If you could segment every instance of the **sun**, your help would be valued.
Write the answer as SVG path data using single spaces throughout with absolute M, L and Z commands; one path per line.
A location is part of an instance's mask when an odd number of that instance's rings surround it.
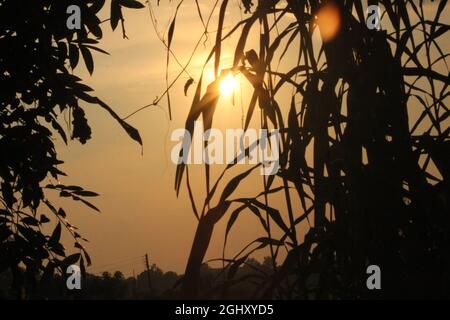
M 333 39 L 338 33 L 341 27 L 341 14 L 338 6 L 334 2 L 329 2 L 320 9 L 317 15 L 317 23 L 319 27 L 322 37 L 324 41 L 329 41 Z
M 233 93 L 236 88 L 238 84 L 238 81 L 236 77 L 234 77 L 230 72 L 220 83 L 220 89 L 221 95 L 225 96 L 229 96 Z

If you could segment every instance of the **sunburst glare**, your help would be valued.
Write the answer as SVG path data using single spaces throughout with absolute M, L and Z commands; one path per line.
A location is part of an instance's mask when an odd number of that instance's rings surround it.
M 226 96 L 230 96 L 235 90 L 238 84 L 238 79 L 230 73 L 221 81 L 220 85 L 220 89 L 221 95 Z

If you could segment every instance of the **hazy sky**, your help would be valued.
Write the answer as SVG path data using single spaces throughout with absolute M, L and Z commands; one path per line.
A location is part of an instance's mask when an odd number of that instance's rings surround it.
M 57 200 L 66 208 L 70 219 L 90 241 L 87 248 L 95 263 L 90 272 L 122 270 L 128 276 L 134 269 L 137 273 L 143 271 L 144 263 L 139 257 L 149 252 L 151 262 L 156 264 L 165 271 L 183 272 L 195 230 L 196 224 L 184 183 L 178 199 L 174 190 L 175 167 L 170 160 L 170 150 L 176 144 L 170 141 L 171 130 L 183 127 L 191 103 L 194 86 L 190 89 L 188 97 L 184 97 L 183 86 L 189 77 L 185 74 L 171 92 L 173 120 L 169 122 L 165 98 L 161 103 L 161 107 L 152 107 L 127 120 L 139 130 L 144 142 L 143 155 L 139 145 L 130 139 L 116 122 L 104 111 L 96 106 L 90 105 L 85 108 L 93 133 L 93 139 L 83 146 L 76 142 L 70 142 L 68 146 L 58 143 L 59 157 L 66 162 L 61 168 L 69 175 L 62 183 L 80 185 L 101 195 L 92 201 L 102 210 L 99 214 L 70 201 Z M 110 56 L 95 54 L 95 69 L 92 78 L 84 69 L 83 62 L 77 72 L 85 82 L 95 88 L 95 94 L 106 102 L 121 116 L 125 116 L 142 106 L 150 103 L 165 90 L 165 67 L 166 55 L 163 45 L 158 41 L 152 26 L 148 9 L 125 11 L 126 32 L 130 40 L 123 40 L 119 27 L 113 34 L 108 22 L 103 26 L 104 35 L 100 47 L 109 52 Z M 173 42 L 173 50 L 179 59 L 184 64 L 202 33 L 201 25 L 192 1 L 185 1 L 178 15 Z M 228 254 L 234 254 L 247 243 L 261 235 L 261 228 L 249 214 L 244 214 L 230 237 Z M 239 102 L 233 106 L 230 99 L 223 99 L 216 112 L 215 124 L 220 128 L 239 128 L 241 121 L 241 107 Z M 177 2 L 161 1 L 161 7 L 156 7 L 156 1 L 151 1 L 158 17 L 158 26 L 161 32 L 166 31 L 169 19 L 173 15 Z M 201 46 L 188 71 L 197 81 L 204 56 L 208 53 L 215 36 L 212 34 L 205 47 Z M 225 223 L 220 223 L 216 229 L 207 258 L 221 257 Z M 198 202 L 203 201 L 202 167 L 190 169 L 190 174 L 195 186 Z M 256 195 L 261 189 L 261 176 L 255 176 L 243 186 L 241 194 Z M 227 14 L 225 26 L 227 30 L 239 19 L 239 13 L 236 9 L 235 1 L 230 1 L 231 10 Z M 233 41 L 227 41 L 224 46 L 224 65 L 229 66 L 232 54 Z M 174 77 L 180 69 L 172 59 L 170 77 Z M 212 1 L 201 1 L 205 17 L 211 6 Z M 288 92 L 278 101 L 284 103 L 289 102 Z M 214 16 L 209 30 L 214 31 L 217 24 Z M 251 40 L 247 48 L 258 48 Z M 286 60 L 290 62 L 295 61 L 288 56 Z M 244 107 L 247 97 L 243 96 Z M 67 242 L 68 248 L 73 242 Z

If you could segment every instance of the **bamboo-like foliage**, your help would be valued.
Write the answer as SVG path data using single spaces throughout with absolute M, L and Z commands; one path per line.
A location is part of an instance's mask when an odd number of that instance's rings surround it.
M 385 297 L 450 296 L 450 242 L 449 177 L 450 160 L 449 126 L 447 53 L 441 48 L 443 41 L 448 41 L 448 25 L 441 20 L 448 1 L 436 1 L 432 17 L 426 12 L 427 1 L 392 1 L 314 0 L 260 1 L 251 8 L 251 1 L 242 1 L 247 13 L 240 22 L 227 33 L 223 32 L 226 8 L 234 4 L 218 0 L 219 19 L 216 42 L 205 64 L 214 59 L 215 78 L 202 97 L 202 77 L 199 82 L 185 126 L 191 134 L 194 129 L 194 121 L 202 115 L 205 129 L 211 128 L 215 110 L 219 97 L 218 84 L 223 74 L 219 74 L 222 42 L 240 32 L 235 47 L 234 62 L 229 70 L 241 73 L 253 86 L 245 120 L 246 130 L 258 104 L 261 112 L 261 126 L 277 128 L 282 132 L 280 151 L 281 167 L 276 176 L 265 179 L 262 192 L 257 198 L 231 199 L 232 191 L 253 172 L 252 168 L 225 182 L 225 173 L 235 166 L 231 163 L 214 183 L 210 182 L 209 169 L 206 165 L 207 192 L 202 210 L 198 213 L 188 178 L 187 185 L 194 210 L 200 219 L 182 285 L 182 294 L 186 297 L 226 294 L 228 287 L 245 279 L 234 279 L 237 269 L 255 251 L 269 247 L 274 268 L 272 274 L 262 274 L 251 280 L 259 284 L 255 297 L 272 298 L 369 298 L 379 294 Z M 224 259 L 223 277 L 214 292 L 199 292 L 199 273 L 215 226 L 221 219 L 227 221 L 227 234 L 233 227 L 238 216 L 246 210 L 257 216 L 267 234 L 248 245 L 234 259 Z M 313 41 L 314 32 L 318 27 L 317 14 L 326 6 L 332 6 L 340 18 L 339 30 L 331 39 L 326 38 L 321 27 L 322 42 Z M 383 291 L 371 294 L 366 287 L 366 267 L 373 264 L 379 265 L 383 272 Z M 383 14 L 381 30 L 369 30 L 366 25 L 365 5 L 379 4 Z M 274 66 L 293 48 L 298 48 L 296 61 L 290 61 L 291 71 L 279 73 Z M 269 204 L 269 194 L 284 193 L 287 210 L 286 214 Z M 277 92 L 287 86 L 294 88 L 290 105 L 278 105 Z M 259 52 L 247 46 L 248 39 L 253 36 L 252 27 L 259 24 Z M 175 186 L 179 193 L 186 169 L 183 163 L 177 167 Z M 309 221 L 311 226 L 303 240 L 297 233 L 300 225 Z M 306 149 L 313 147 L 313 162 L 307 160 Z M 287 252 L 286 258 L 278 265 L 279 255 L 284 248 Z M 274 237 L 273 227 L 282 231 L 282 237 Z M 220 195 L 217 190 L 222 183 L 225 187 Z M 301 206 L 293 206 L 295 196 Z M 291 16 L 290 23 L 281 23 Z M 237 203 L 237 209 L 228 212 Z M 278 181 L 282 187 L 274 187 Z

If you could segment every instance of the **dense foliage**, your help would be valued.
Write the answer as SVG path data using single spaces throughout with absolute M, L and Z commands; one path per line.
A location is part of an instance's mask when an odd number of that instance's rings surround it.
M 0 201 L 0 273 L 8 269 L 12 272 L 17 297 L 30 297 L 37 280 L 44 282 L 54 275 L 55 270 L 64 270 L 65 266 L 79 262 L 84 270 L 85 261 L 90 265 L 90 259 L 83 246 L 84 239 L 68 221 L 65 211 L 49 201 L 48 194 L 55 191 L 61 197 L 68 197 L 82 202 L 94 210 L 99 210 L 85 198 L 98 195 L 77 186 L 59 185 L 58 177 L 65 174 L 57 168 L 62 162 L 57 156 L 54 141 L 58 137 L 67 143 L 68 139 L 77 140 L 83 144 L 91 138 L 91 129 L 85 116 L 84 108 L 97 106 L 106 110 L 126 131 L 131 138 L 142 144 L 138 131 L 123 121 L 107 104 L 92 94 L 92 89 L 83 83 L 81 79 L 73 74 L 82 58 L 90 74 L 94 71 L 93 50 L 105 52 L 96 46 L 102 37 L 102 22 L 99 18 L 99 12 L 105 4 L 105 0 L 57 0 L 30 1 L 2 0 L 0 4 L 0 179 L 1 186 Z M 125 32 L 122 8 L 142 8 L 142 4 L 134 0 L 112 0 L 109 22 L 114 30 L 121 22 L 124 38 Z M 69 15 L 65 12 L 70 5 L 78 5 L 81 10 L 81 30 L 70 30 L 65 26 Z M 77 253 L 67 256 L 66 250 L 60 241 L 63 228 L 74 238 Z M 45 233 L 51 227 L 50 234 Z
M 203 78 L 199 79 L 191 110 L 186 121 L 186 129 L 192 133 L 195 121 L 202 116 L 205 130 L 211 129 L 220 95 L 219 84 L 223 72 L 241 73 L 253 87 L 244 125 L 246 130 L 259 105 L 262 128 L 278 128 L 281 132 L 281 168 L 275 177 L 265 178 L 261 193 L 254 198 L 232 199 L 233 192 L 252 172 L 248 170 L 223 183 L 227 174 L 234 164 L 230 164 L 216 181 L 212 181 L 206 164 L 206 199 L 198 210 L 187 178 L 188 193 L 199 222 L 183 283 L 183 296 L 196 297 L 203 295 L 198 286 L 199 271 L 216 224 L 227 218 L 226 238 L 241 213 L 255 214 L 266 233 L 262 237 L 249 244 L 235 258 L 224 257 L 223 281 L 216 288 L 219 293 L 241 281 L 254 281 L 235 277 L 235 269 L 256 251 L 270 248 L 273 268 L 271 273 L 258 275 L 265 280 L 255 295 L 266 298 L 365 298 L 450 297 L 450 263 L 449 110 L 446 104 L 449 96 L 448 53 L 441 47 L 448 38 L 449 25 L 443 22 L 447 1 L 398 1 L 320 0 L 252 1 L 242 1 L 246 14 L 238 24 L 226 33 L 224 27 L 231 1 L 221 0 L 209 8 L 210 12 L 219 11 L 216 42 L 205 64 L 214 63 L 215 79 L 202 94 Z M 366 267 L 373 264 L 382 267 L 382 291 L 369 291 L 366 286 Z M 378 5 L 382 11 L 381 30 L 370 30 L 366 25 L 366 5 Z M 221 65 L 222 42 L 231 39 L 236 34 L 234 61 L 231 65 Z M 290 105 L 279 105 L 279 91 L 287 86 L 293 89 Z M 178 165 L 175 184 L 177 193 L 187 172 L 184 163 Z M 270 199 L 275 192 L 284 195 L 284 210 L 271 204 Z M 258 37 L 259 48 L 248 47 L 250 37 Z M 332 23 L 338 28 L 331 36 L 326 33 Z M 286 70 L 277 70 L 281 60 L 290 67 Z M 309 231 L 304 237 L 297 232 L 306 225 Z M 296 57 L 286 62 L 289 50 Z M 286 258 L 279 258 L 282 250 L 287 252 Z M 313 40 L 318 32 L 322 41 Z M 200 20 L 205 20 L 199 6 Z

